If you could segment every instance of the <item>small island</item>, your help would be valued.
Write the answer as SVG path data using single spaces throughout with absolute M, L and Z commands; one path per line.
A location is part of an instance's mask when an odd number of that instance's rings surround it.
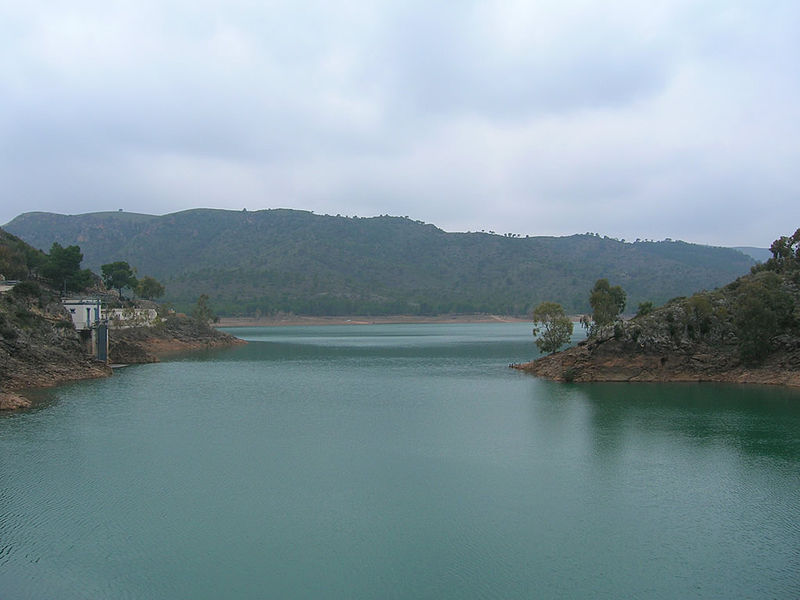
M 717 290 L 699 292 L 689 297 L 675 298 L 657 309 L 648 303 L 642 303 L 636 316 L 628 320 L 602 318 L 584 322 L 589 330 L 589 338 L 568 349 L 513 367 L 541 377 L 569 382 L 630 381 L 653 382 L 727 382 L 800 386 L 800 228 L 793 235 L 779 237 L 770 247 L 772 258 L 754 267 L 750 273 Z

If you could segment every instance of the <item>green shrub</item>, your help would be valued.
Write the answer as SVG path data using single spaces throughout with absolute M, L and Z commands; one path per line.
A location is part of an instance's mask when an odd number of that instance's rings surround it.
M 23 308 L 19 308 L 15 313 L 14 318 L 14 323 L 17 327 L 21 327 L 25 329 L 30 329 L 38 327 L 45 323 L 44 319 L 39 315 Z
M 562 377 L 565 382 L 572 383 L 576 378 L 579 374 L 578 370 L 574 367 L 570 367 L 562 373 Z
M 40 297 L 42 290 L 38 283 L 28 280 L 19 283 L 14 286 L 11 291 L 14 296 L 19 298 L 32 297 Z
M 707 317 L 711 315 L 713 311 L 713 306 L 708 296 L 702 293 L 693 295 L 687 302 L 687 309 L 690 313 L 690 317 L 699 320 Z
M 785 329 L 794 325 L 794 301 L 790 294 L 782 288 L 780 279 L 775 273 L 767 271 L 763 276 L 749 281 L 740 287 L 734 314 L 734 326 L 738 340 L 741 358 L 746 363 L 757 363 L 764 359 L 772 350 L 772 338 Z

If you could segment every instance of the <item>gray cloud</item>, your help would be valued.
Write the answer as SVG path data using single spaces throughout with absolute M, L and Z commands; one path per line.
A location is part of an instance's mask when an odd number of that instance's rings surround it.
M 334 214 L 398 214 L 426 220 L 449 230 L 489 230 L 558 235 L 592 230 L 629 239 L 674 237 L 709 243 L 763 245 L 800 224 L 790 223 L 800 188 L 793 171 L 800 155 L 800 75 L 793 62 L 800 53 L 800 8 L 791 2 L 637 3 L 551 2 L 365 3 L 281 2 L 143 2 L 135 3 L 10 3 L 0 8 L 0 174 L 4 186 L 0 223 L 30 209 L 73 213 L 113 209 L 161 213 L 198 206 L 233 208 L 296 207 Z
M 532 115 L 569 112 L 577 109 L 623 106 L 657 91 L 666 81 L 666 55 L 658 43 L 642 38 L 630 27 L 612 23 L 604 31 L 598 31 L 589 14 L 553 15 L 557 5 L 540 7 L 516 16 L 527 20 L 531 28 L 510 43 L 503 34 L 512 35 L 508 23 L 487 23 L 494 15 L 474 3 L 471 11 L 436 10 L 427 5 L 411 4 L 386 27 L 385 42 L 370 59 L 370 75 L 381 81 L 395 103 L 406 105 L 411 112 L 438 116 L 454 112 L 471 112 L 502 120 Z M 537 23 L 554 19 L 560 26 L 557 34 L 536 29 Z

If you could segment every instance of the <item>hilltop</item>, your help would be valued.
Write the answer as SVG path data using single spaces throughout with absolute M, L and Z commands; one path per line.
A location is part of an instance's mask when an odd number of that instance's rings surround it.
M 736 250 L 671 241 L 627 243 L 593 234 L 558 237 L 525 237 L 484 233 L 448 233 L 430 224 L 401 217 L 347 218 L 286 209 L 239 211 L 197 209 L 162 216 L 109 212 L 69 216 L 49 213 L 26 213 L 9 222 L 6 229 L 44 251 L 54 243 L 79 246 L 90 269 L 114 261 L 126 261 L 137 267 L 140 275 L 153 275 L 166 285 L 166 299 L 184 310 L 205 292 L 220 315 L 268 315 L 282 312 L 309 315 L 430 315 L 454 313 L 526 314 L 543 299 L 557 299 L 569 312 L 586 312 L 586 289 L 598 277 L 607 277 L 625 286 L 631 305 L 648 300 L 657 303 L 701 289 L 712 289 L 748 271 L 755 261 Z
M 516 367 L 536 375 L 563 381 L 709 381 L 743 383 L 764 383 L 800 386 L 800 230 L 791 237 L 782 237 L 773 244 L 774 257 L 744 276 L 715 291 L 696 293 L 690 297 L 676 298 L 648 314 L 601 328 L 587 340 L 571 348 Z

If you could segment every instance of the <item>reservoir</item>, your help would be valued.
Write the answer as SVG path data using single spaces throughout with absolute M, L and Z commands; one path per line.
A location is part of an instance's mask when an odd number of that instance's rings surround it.
M 246 346 L 179 356 L 161 363 L 120 368 L 112 377 L 38 392 L 33 410 L 0 415 L 0 599 L 321 599 L 738 598 L 800 598 L 800 389 L 708 384 L 561 384 L 540 380 L 507 367 L 537 356 L 529 324 L 482 324 L 368 325 L 236 329 L 231 332 L 251 342 Z

